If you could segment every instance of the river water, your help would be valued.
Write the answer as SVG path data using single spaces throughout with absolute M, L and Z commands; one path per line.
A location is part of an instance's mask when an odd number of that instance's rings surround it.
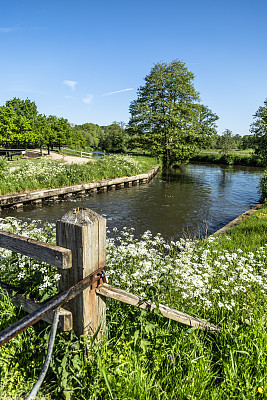
M 15 216 L 20 219 L 27 220 L 37 219 L 43 221 L 54 222 L 73 207 L 87 207 L 106 217 L 108 229 L 108 236 L 112 235 L 113 228 L 120 230 L 124 227 L 134 228 L 137 238 L 148 229 L 154 234 L 160 232 L 167 240 L 175 240 L 184 235 L 197 236 L 207 233 L 211 234 L 260 201 L 259 183 L 264 170 L 251 167 L 235 166 L 225 166 L 202 164 L 190 164 L 179 169 L 164 171 L 159 174 L 148 184 L 141 185 L 128 188 L 72 198 L 58 202 L 48 202 L 40 208 L 29 206 L 24 207 L 24 211 L 4 210 L 1 216 Z

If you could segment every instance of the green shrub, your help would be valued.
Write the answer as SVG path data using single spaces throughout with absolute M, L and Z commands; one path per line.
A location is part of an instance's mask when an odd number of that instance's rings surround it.
M 262 196 L 263 199 L 267 199 L 267 170 L 265 170 L 264 173 L 264 175 L 262 179 L 261 180 L 260 184 L 261 188 Z

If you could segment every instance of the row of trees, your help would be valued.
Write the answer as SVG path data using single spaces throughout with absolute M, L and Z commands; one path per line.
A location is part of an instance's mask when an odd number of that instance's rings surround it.
M 2 146 L 11 147 L 33 147 L 42 146 L 49 143 L 51 147 L 58 144 L 67 145 L 72 145 L 85 146 L 85 140 L 79 131 L 73 131 L 67 119 L 57 117 L 50 115 L 48 116 L 38 113 L 36 104 L 28 99 L 22 100 L 18 98 L 11 99 L 13 100 L 8 100 L 4 106 L 0 107 L 0 142 Z
M 36 104 L 28 99 L 22 100 L 18 98 L 6 101 L 5 105 L 0 108 L 0 145 L 12 148 L 40 147 L 48 144 L 52 147 L 61 145 L 79 148 L 89 147 L 92 149 L 102 149 L 108 152 L 121 152 L 126 151 L 127 135 L 125 131 L 125 124 L 122 122 L 115 122 L 105 128 L 92 123 L 86 123 L 82 125 L 71 125 L 67 119 L 50 115 L 48 116 L 38 113 Z
M 188 162 L 199 148 L 233 148 L 244 149 L 250 147 L 255 148 L 255 152 L 267 160 L 267 115 L 267 101 L 256 112 L 254 122 L 251 127 L 251 135 L 244 136 L 234 135 L 227 129 L 222 135 L 218 135 L 216 123 L 219 117 L 200 101 L 199 93 L 195 90 L 193 82 L 195 76 L 186 67 L 184 63 L 178 60 L 174 60 L 170 63 L 157 63 L 145 78 L 145 84 L 138 89 L 137 98 L 130 105 L 130 120 L 127 128 L 123 122 L 115 122 L 105 128 L 92 123 L 71 126 L 66 119 L 39 114 L 35 103 L 28 99 L 22 100 L 15 98 L 6 102 L 4 106 L 0 107 L 0 141 L 2 145 L 17 147 L 41 146 L 48 143 L 52 146 L 56 144 L 72 146 L 81 148 L 86 146 L 95 149 L 100 149 L 110 152 L 123 152 L 139 147 L 162 159 L 164 166 Z
M 224 153 L 227 153 L 230 149 L 242 150 L 254 148 L 255 144 L 255 139 L 254 135 L 248 135 L 242 136 L 238 134 L 234 135 L 232 131 L 227 128 L 220 136 L 217 132 L 210 136 L 203 147 L 203 148 L 216 149 L 220 150 Z

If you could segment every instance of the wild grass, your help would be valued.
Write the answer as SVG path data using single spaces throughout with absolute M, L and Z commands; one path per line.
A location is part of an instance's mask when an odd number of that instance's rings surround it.
M 260 167 L 264 167 L 264 163 L 259 156 L 256 155 L 249 149 L 245 151 L 232 150 L 227 154 L 221 154 L 220 150 L 212 149 L 210 150 L 202 150 L 192 158 L 192 161 L 211 163 L 217 164 L 236 165 L 253 166 Z
M 5 194 L 18 193 L 38 189 L 59 187 L 66 186 L 104 179 L 111 178 L 134 175 L 148 172 L 151 168 L 157 164 L 156 159 L 135 157 L 116 155 L 111 155 L 93 162 L 91 161 L 85 164 L 66 164 L 63 162 L 53 161 L 45 159 L 37 162 L 28 161 L 14 170 L 10 171 L 10 165 L 7 161 L 1 160 L 0 165 L 0 195 Z
M 266 262 L 267 252 L 266 232 L 267 228 L 267 206 L 260 210 L 224 235 L 204 239 L 199 241 L 183 240 L 167 243 L 159 234 L 154 237 L 147 231 L 140 240 L 135 239 L 133 230 L 126 228 L 107 244 L 107 264 L 109 279 L 111 284 L 186 312 L 209 320 L 222 328 L 220 333 L 214 334 L 200 331 L 163 318 L 156 313 L 149 313 L 112 300 L 107 301 L 107 339 L 100 344 L 93 338 L 78 339 L 72 334 L 58 333 L 51 366 L 47 377 L 37 398 L 48 399 L 192 399 L 246 399 L 266 398 L 267 387 L 266 308 L 267 276 Z M 49 328 L 41 321 L 0 349 L 1 386 L 0 398 L 20 398 L 29 392 L 40 371 L 45 355 Z M 6 327 L 21 316 L 5 296 L 0 304 L 0 329 Z M 19 272 L 23 273 L 25 260 L 10 267 L 9 259 L 15 255 L 2 253 L 0 277 L 15 279 Z M 13 230 L 42 238 L 43 233 L 34 226 L 22 225 L 14 219 L 0 220 L 0 228 Z M 56 284 L 52 271 L 47 290 Z M 43 270 L 39 285 L 43 284 L 47 272 Z

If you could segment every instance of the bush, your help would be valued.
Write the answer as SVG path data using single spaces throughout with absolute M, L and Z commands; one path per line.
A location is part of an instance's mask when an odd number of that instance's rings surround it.
M 267 199 L 267 170 L 265 170 L 264 173 L 264 175 L 262 179 L 261 180 L 260 184 L 262 193 L 262 197 L 264 200 Z

